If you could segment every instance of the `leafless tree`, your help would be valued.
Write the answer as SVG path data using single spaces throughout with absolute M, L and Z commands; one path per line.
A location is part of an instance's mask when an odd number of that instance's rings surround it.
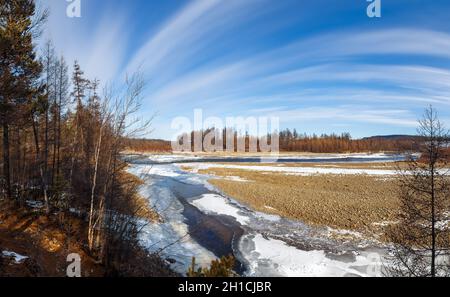
M 410 276 L 425 277 L 446 276 L 450 275 L 449 255 L 450 249 L 449 230 L 450 182 L 447 169 L 449 133 L 440 121 L 435 109 L 431 107 L 425 110 L 423 119 L 419 121 L 418 133 L 421 140 L 421 157 L 417 159 L 409 159 L 407 168 L 400 171 L 400 185 L 399 189 L 400 201 L 400 212 L 398 216 L 398 222 L 388 229 L 387 236 L 393 244 L 391 251 L 391 255 L 388 259 L 387 272 L 394 276 Z

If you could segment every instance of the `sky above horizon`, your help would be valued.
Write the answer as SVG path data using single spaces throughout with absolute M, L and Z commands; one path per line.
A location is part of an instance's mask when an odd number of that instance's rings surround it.
M 296 128 L 298 132 L 313 134 L 349 132 L 356 138 L 374 135 L 397 134 L 413 134 L 424 109 L 431 104 L 437 109 L 443 122 L 450 126 L 450 0 L 382 0 L 382 18 L 369 18 L 366 13 L 367 0 L 282 0 L 200 0 L 196 1 L 178 0 L 153 1 L 143 0 L 81 0 L 81 18 L 68 18 L 66 14 L 67 0 L 39 0 L 41 6 L 50 8 L 50 16 L 40 43 L 51 38 L 57 50 L 72 64 L 76 58 L 89 78 L 99 78 L 104 82 L 120 84 L 127 74 L 140 70 L 146 82 L 142 109 L 139 116 L 150 119 L 156 113 L 149 138 L 171 139 L 175 131 L 170 128 L 173 119 L 182 116 L 193 118 L 195 108 L 202 108 L 204 117 L 213 116 L 223 118 L 230 116 L 280 117 L 280 128 Z

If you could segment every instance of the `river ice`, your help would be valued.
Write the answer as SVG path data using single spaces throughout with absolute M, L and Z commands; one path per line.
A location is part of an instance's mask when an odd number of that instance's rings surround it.
M 198 199 L 192 202 L 192 204 L 202 211 L 206 213 L 213 213 L 221 215 L 226 215 L 234 217 L 240 224 L 245 225 L 248 223 L 250 217 L 240 214 L 240 209 L 229 204 L 226 199 L 222 196 L 217 194 L 204 194 Z
M 175 167 L 168 169 L 172 166 L 156 167 L 145 165 L 130 165 L 129 172 L 143 178 L 147 184 L 141 187 L 140 194 L 144 197 L 148 198 L 151 206 L 161 215 L 163 222 L 147 224 L 142 231 L 141 239 L 141 243 L 152 252 L 158 252 L 170 261 L 174 270 L 180 273 L 185 273 L 190 266 L 193 256 L 199 265 L 207 265 L 216 258 L 213 253 L 210 252 L 197 243 L 188 233 L 188 229 L 182 214 L 183 206 L 174 195 L 170 188 L 166 188 L 153 184 L 151 177 L 175 177 L 179 176 Z

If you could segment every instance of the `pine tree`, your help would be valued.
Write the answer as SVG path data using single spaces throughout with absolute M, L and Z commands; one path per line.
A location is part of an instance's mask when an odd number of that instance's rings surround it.
M 0 81 L 0 119 L 3 132 L 3 143 L 2 147 L 3 161 L 3 180 L 5 191 L 5 196 L 12 200 L 13 197 L 11 171 L 10 140 L 10 132 L 14 122 L 17 122 L 17 118 L 23 115 L 26 108 L 31 99 L 39 90 L 37 83 L 42 67 L 36 59 L 33 43 L 33 37 L 40 22 L 44 17 L 38 18 L 38 23 L 32 23 L 36 12 L 34 0 L 18 0 L 14 1 L 0 0 Z

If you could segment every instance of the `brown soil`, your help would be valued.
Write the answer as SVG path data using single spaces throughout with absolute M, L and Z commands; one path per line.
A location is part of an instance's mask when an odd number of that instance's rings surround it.
M 206 170 L 200 170 L 199 173 L 216 175 L 225 178 L 213 179 L 209 182 L 219 188 L 226 194 L 259 211 L 270 213 L 301 220 L 314 225 L 329 226 L 333 228 L 358 231 L 373 232 L 379 231 L 379 223 L 393 220 L 399 206 L 397 195 L 396 177 L 387 178 L 364 175 L 329 175 L 297 176 L 287 175 L 280 173 L 252 171 L 235 169 L 211 168 Z M 234 181 L 224 177 L 236 176 L 248 182 Z
M 71 263 L 66 262 L 67 256 L 72 253 L 78 253 L 81 258 L 81 273 L 83 277 L 102 277 L 106 275 L 105 267 L 87 253 L 86 241 L 87 233 L 87 222 L 72 214 L 54 214 L 47 216 L 37 209 L 25 208 L 18 208 L 14 205 L 0 200 L 0 277 L 65 277 L 67 266 Z M 151 277 L 179 276 L 170 269 L 165 261 L 156 255 L 152 255 L 143 249 L 137 247 L 130 251 L 132 255 L 130 260 L 122 264 L 120 273 L 124 276 Z M 2 255 L 3 251 L 15 252 L 28 258 L 18 264 L 13 258 Z M 149 215 L 144 213 L 143 216 Z
M 70 253 L 78 253 L 81 258 L 82 275 L 88 277 L 97 277 L 104 275 L 104 270 L 102 266 L 98 264 L 87 254 L 79 243 L 82 242 L 78 237 L 85 228 L 84 223 L 79 219 L 72 216 L 65 216 L 66 227 L 71 225 L 71 239 L 67 236 L 58 220 L 56 216 L 49 217 L 33 210 L 24 208 L 19 209 L 9 203 L 3 202 L 0 205 L 2 211 L 0 214 L 0 251 L 10 251 L 29 257 L 21 263 L 15 263 L 14 259 L 0 255 L 0 276 L 29 277 L 58 276 L 62 277 L 66 276 L 66 268 L 69 263 L 65 261 Z

